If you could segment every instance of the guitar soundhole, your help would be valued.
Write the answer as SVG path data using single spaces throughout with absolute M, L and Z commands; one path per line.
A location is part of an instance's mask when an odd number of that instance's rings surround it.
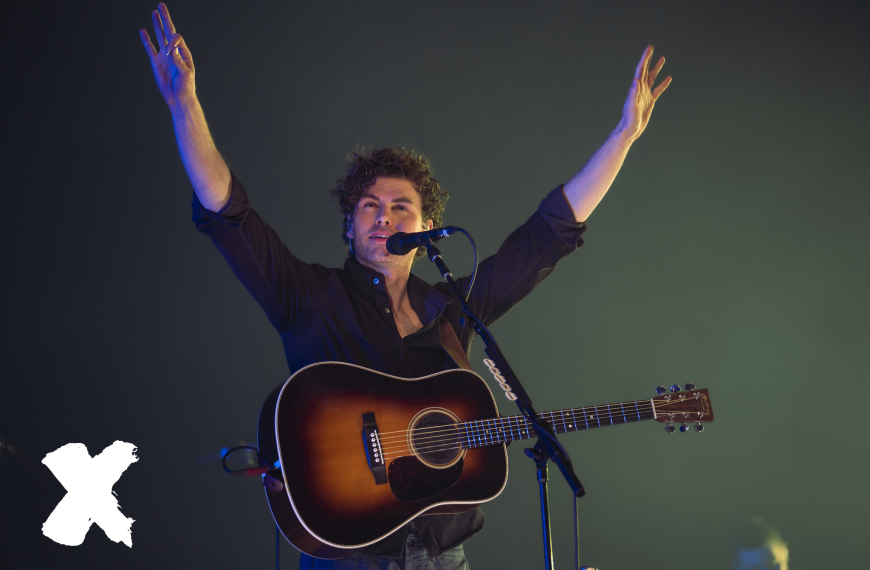
M 417 413 L 409 423 L 407 439 L 408 448 L 413 455 L 398 457 L 391 462 L 388 469 L 388 478 L 392 492 L 399 500 L 409 502 L 427 499 L 445 491 L 459 480 L 463 467 L 463 460 L 466 450 L 462 448 L 458 424 L 461 420 L 452 412 L 443 408 L 427 408 Z
M 459 430 L 457 425 L 459 418 L 448 410 L 441 408 L 429 408 L 418 413 L 410 422 L 408 434 L 408 445 L 413 454 L 425 465 L 435 469 L 445 469 L 455 464 L 463 457 L 465 452 L 462 448 Z

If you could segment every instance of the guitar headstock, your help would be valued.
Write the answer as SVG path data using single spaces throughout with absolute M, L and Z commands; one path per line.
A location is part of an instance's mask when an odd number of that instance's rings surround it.
M 708 389 L 695 389 L 695 385 L 690 383 L 685 385 L 685 390 L 681 390 L 678 385 L 672 386 L 669 394 L 662 385 L 655 390 L 660 395 L 652 399 L 653 403 L 656 421 L 666 423 L 666 433 L 673 433 L 675 429 L 672 423 L 681 423 L 680 432 L 688 431 L 687 423 L 695 423 L 694 430 L 701 433 L 705 427 L 701 424 L 714 420 Z

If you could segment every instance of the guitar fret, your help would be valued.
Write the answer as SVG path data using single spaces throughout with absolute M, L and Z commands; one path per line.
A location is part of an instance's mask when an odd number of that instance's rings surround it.
M 571 411 L 573 420 L 573 428 L 574 430 L 578 430 L 579 428 L 576 421 L 576 417 L 574 411 L 575 411 L 572 407 Z
M 467 422 L 463 423 L 464 430 L 465 428 L 466 436 L 467 448 L 471 448 L 472 447 L 471 442 L 471 438 L 468 430 L 468 426 Z
M 486 431 L 483 425 L 483 421 L 478 419 L 478 423 L 482 440 L 482 445 L 488 445 L 488 443 L 486 435 Z
M 636 408 L 638 417 L 638 421 L 642 420 L 641 419 L 640 412 L 638 404 L 638 400 L 634 402 Z
M 511 441 L 513 441 L 517 438 L 514 438 L 513 429 L 511 419 L 511 417 L 508 417 L 508 428 L 510 432 Z
M 476 441 L 476 446 L 479 447 L 482 445 L 481 442 L 479 430 L 479 429 L 475 420 L 472 424 L 473 431 L 475 435 Z
M 628 423 L 626 418 L 625 413 L 624 407 L 622 403 L 620 403 L 620 407 L 621 409 L 624 422 L 624 423 Z

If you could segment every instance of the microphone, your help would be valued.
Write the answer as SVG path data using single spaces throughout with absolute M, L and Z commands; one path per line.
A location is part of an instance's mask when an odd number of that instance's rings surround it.
M 435 242 L 451 235 L 460 229 L 449 225 L 448 227 L 442 228 L 436 228 L 428 231 L 411 233 L 398 232 L 387 239 L 386 246 L 387 251 L 392 254 L 401 256 L 406 255 L 418 247 L 426 245 L 431 242 Z

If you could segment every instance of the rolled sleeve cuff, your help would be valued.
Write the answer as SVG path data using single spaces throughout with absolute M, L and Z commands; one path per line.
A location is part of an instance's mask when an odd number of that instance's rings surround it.
M 192 205 L 193 213 L 193 221 L 198 223 L 205 219 L 225 221 L 236 228 L 243 221 L 250 208 L 248 197 L 244 188 L 231 171 L 232 183 L 232 189 L 228 202 L 217 212 L 213 212 L 204 207 L 194 192 Z
M 585 222 L 576 222 L 573 210 L 564 193 L 562 184 L 551 191 L 541 202 L 538 211 L 554 232 L 558 234 L 562 240 L 578 248 L 583 242 L 581 237 L 586 230 L 587 226 Z

